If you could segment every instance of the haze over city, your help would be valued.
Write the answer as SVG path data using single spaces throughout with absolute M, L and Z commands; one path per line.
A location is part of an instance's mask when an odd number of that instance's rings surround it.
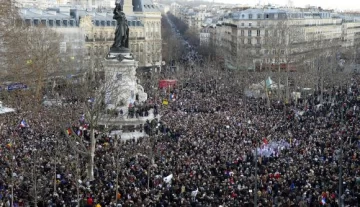
M 322 8 L 329 9 L 351 10 L 360 10 L 360 3 L 359 1 L 347 0 L 340 1 L 332 0 L 315 0 L 317 1 L 309 0 L 293 0 L 293 5 L 296 6 L 303 7 L 307 5 L 316 6 L 321 6 Z M 253 6 L 259 3 L 259 1 L 255 0 L 215 0 L 215 2 L 231 4 L 247 4 L 251 6 Z M 269 4 L 267 3 L 273 4 L 280 5 L 284 6 L 289 4 L 289 0 L 262 0 L 260 4 Z

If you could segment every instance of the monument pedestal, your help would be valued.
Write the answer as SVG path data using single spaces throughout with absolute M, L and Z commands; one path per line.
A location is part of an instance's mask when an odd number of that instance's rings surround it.
M 129 103 L 133 104 L 135 101 L 140 103 L 147 100 L 147 95 L 144 91 L 143 87 L 138 83 L 136 76 L 136 70 L 138 66 L 138 62 L 134 60 L 129 50 L 122 49 L 121 51 L 117 50 L 111 50 L 104 61 L 105 81 L 104 85 L 106 93 L 105 97 L 106 109 L 114 109 L 118 111 L 123 110 L 124 115 L 115 117 L 110 117 L 110 115 L 103 115 L 100 119 L 98 124 L 105 127 L 112 126 L 116 126 L 121 130 L 114 131 L 113 134 L 118 134 L 124 139 L 143 137 L 146 136 L 142 129 L 146 121 L 146 120 L 154 118 L 152 113 L 149 117 L 135 118 L 127 118 Z M 136 129 L 129 132 L 127 128 Z
M 119 108 L 122 106 L 127 106 L 131 103 L 138 102 L 142 102 L 147 100 L 147 95 L 144 91 L 143 87 L 139 85 L 136 76 L 136 69 L 138 66 L 138 62 L 134 60 L 129 50 L 117 51 L 110 51 L 104 61 L 105 81 L 106 89 L 105 102 L 108 108 Z

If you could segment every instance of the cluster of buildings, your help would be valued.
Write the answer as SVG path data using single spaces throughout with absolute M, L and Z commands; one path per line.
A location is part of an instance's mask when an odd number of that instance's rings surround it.
M 97 0 L 68 0 L 68 2 L 61 0 L 57 0 L 52 7 L 41 8 L 35 5 L 21 4 L 20 11 L 20 15 L 25 25 L 32 26 L 39 26 L 51 28 L 62 35 L 63 39 L 60 45 L 60 52 L 71 57 L 74 61 L 87 59 L 91 60 L 89 67 L 101 67 L 101 62 L 109 50 L 113 43 L 117 23 L 113 18 L 113 9 L 115 1 Z M 160 68 L 163 63 L 162 61 L 161 16 L 161 9 L 150 0 L 122 0 L 123 9 L 127 19 L 130 31 L 129 34 L 129 47 L 140 68 Z M 17 0 L 21 2 L 33 1 L 31 0 Z M 48 2 L 50 6 L 51 1 L 41 0 Z
M 305 8 L 286 8 L 266 6 L 251 8 L 245 6 L 233 7 L 216 6 L 212 5 L 195 7 L 186 7 L 173 2 L 170 11 L 187 24 L 189 28 L 195 30 L 199 36 L 201 45 L 207 45 L 216 48 L 217 56 L 221 56 L 224 61 L 225 67 L 234 69 L 238 68 L 242 68 L 262 70 L 268 67 L 276 67 L 284 69 L 289 66 L 293 69 L 301 63 L 303 68 L 313 65 L 319 50 L 324 55 L 328 50 L 328 54 L 336 54 L 330 50 L 337 50 L 339 55 L 340 51 L 350 51 L 359 52 L 355 50 L 360 43 L 360 15 L 352 14 L 337 13 L 333 11 L 313 7 Z

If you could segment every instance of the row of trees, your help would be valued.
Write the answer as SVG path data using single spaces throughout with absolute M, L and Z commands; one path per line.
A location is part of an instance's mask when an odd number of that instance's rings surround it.
M 79 65 L 60 52 L 60 46 L 63 37 L 51 29 L 43 27 L 31 27 L 25 26 L 11 0 L 5 0 L 0 6 L 0 71 L 1 83 L 22 83 L 28 86 L 30 90 L 7 92 L 1 91 L 0 98 L 6 105 L 17 109 L 16 115 L 6 116 L 1 116 L 1 122 L 6 130 L 2 129 L 1 134 L 5 140 L 11 137 L 10 148 L 5 155 L 8 159 L 4 161 L 10 172 L 5 178 L 0 179 L 6 183 L 11 183 L 12 191 L 19 191 L 24 188 L 23 194 L 29 196 L 35 207 L 39 200 L 39 194 L 46 189 L 47 183 L 39 169 L 40 161 L 49 163 L 52 167 L 54 178 L 54 194 L 57 190 L 56 175 L 59 167 L 63 167 L 61 163 L 66 163 L 69 155 L 73 158 L 70 169 L 75 176 L 76 187 L 80 185 L 76 180 L 85 180 L 90 181 L 95 179 L 94 175 L 96 147 L 97 139 L 95 135 L 100 120 L 105 123 L 111 118 L 105 115 L 106 105 L 104 101 L 111 97 L 115 97 L 122 92 L 123 83 L 108 81 L 104 82 L 104 67 L 82 73 L 78 79 L 67 79 L 66 75 L 80 68 L 85 70 L 90 60 L 80 60 L 86 65 Z M 19 134 L 18 127 L 21 120 L 25 120 L 31 127 L 30 134 L 35 132 L 34 143 L 43 142 L 43 137 L 56 137 L 57 143 L 48 143 L 49 149 L 37 149 L 35 145 L 27 166 L 20 167 L 12 157 L 17 157 L 17 151 L 21 149 L 24 136 L 13 137 L 12 134 Z M 84 119 L 88 126 L 89 142 L 85 141 L 83 137 L 72 126 L 79 126 L 78 119 L 84 114 Z M 51 97 L 54 106 L 49 108 L 43 104 L 44 96 Z M 23 180 L 16 180 L 12 173 L 30 178 Z M 119 105 L 118 100 L 112 100 L 115 106 Z M 32 186 L 27 193 L 25 186 Z M 106 134 L 111 128 L 101 131 Z

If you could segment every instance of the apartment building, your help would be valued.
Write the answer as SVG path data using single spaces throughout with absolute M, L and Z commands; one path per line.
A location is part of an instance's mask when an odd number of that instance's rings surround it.
M 216 31 L 216 43 L 218 48 L 221 48 L 221 54 L 224 54 L 225 62 L 227 68 L 231 68 L 262 69 L 266 66 L 270 65 L 291 64 L 291 62 L 302 61 L 306 60 L 311 62 L 312 55 L 315 49 L 320 49 L 324 50 L 333 48 L 353 45 L 355 34 L 360 32 L 357 27 L 358 23 L 351 22 L 346 22 L 341 18 L 337 18 L 329 11 L 304 10 L 296 9 L 286 9 L 269 8 L 265 9 L 249 9 L 242 11 L 231 13 L 224 21 L 222 25 L 217 26 Z

